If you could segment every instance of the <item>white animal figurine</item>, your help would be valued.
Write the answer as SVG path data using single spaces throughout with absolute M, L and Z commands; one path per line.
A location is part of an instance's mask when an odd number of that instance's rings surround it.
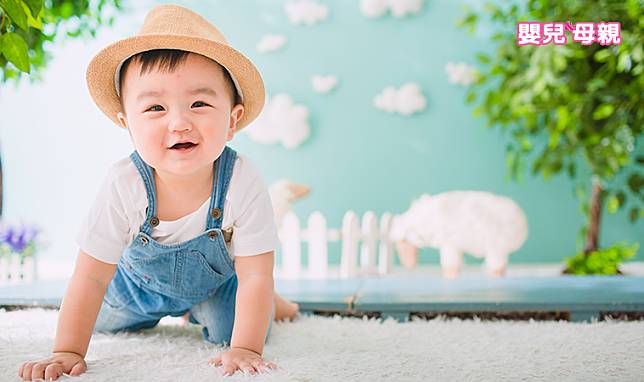
M 432 196 L 425 194 L 415 201 L 407 211 L 394 217 L 390 238 L 395 241 L 401 262 L 405 266 L 409 268 L 417 266 L 418 247 L 431 247 L 439 249 L 442 274 L 446 278 L 457 278 L 463 263 L 463 253 L 466 252 L 478 258 L 485 258 L 484 262 L 486 273 L 490 276 L 499 277 L 505 274 L 509 254 L 519 249 L 527 239 L 528 227 L 525 215 L 520 207 L 510 198 L 479 191 L 449 191 Z
M 271 200 L 277 226 L 280 227 L 283 219 L 286 214 L 291 211 L 291 206 L 295 201 L 304 197 L 309 194 L 310 188 L 304 185 L 293 183 L 285 178 L 272 184 L 269 188 L 269 193 Z

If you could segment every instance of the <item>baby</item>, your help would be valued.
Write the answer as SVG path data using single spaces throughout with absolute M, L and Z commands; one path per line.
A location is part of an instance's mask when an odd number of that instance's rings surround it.
M 87 78 L 90 93 L 101 110 L 130 134 L 135 151 L 112 166 L 77 238 L 80 249 L 73 274 L 62 302 L 52 354 L 45 359 L 22 363 L 18 375 L 24 379 L 58 379 L 63 373 L 78 375 L 86 371 L 85 357 L 92 332 L 132 331 L 155 326 L 162 317 L 188 315 L 190 322 L 201 325 L 204 339 L 210 343 L 230 345 L 230 349 L 209 362 L 222 367 L 227 376 L 238 370 L 254 374 L 277 366 L 261 357 L 273 319 L 295 318 L 299 307 L 275 295 L 273 280 L 274 251 L 279 242 L 269 195 L 257 170 L 248 159 L 226 146 L 235 133 L 257 117 L 264 104 L 264 84 L 255 66 L 239 52 L 230 47 L 216 28 L 194 12 L 174 5 L 163 5 L 152 9 L 138 35 L 114 43 L 99 52 L 89 64 Z

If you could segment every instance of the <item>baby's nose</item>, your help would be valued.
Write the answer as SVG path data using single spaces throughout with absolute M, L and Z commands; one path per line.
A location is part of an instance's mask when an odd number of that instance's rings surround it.
M 173 132 L 179 132 L 188 131 L 192 129 L 192 125 L 190 120 L 180 115 L 172 119 L 169 125 L 169 130 Z

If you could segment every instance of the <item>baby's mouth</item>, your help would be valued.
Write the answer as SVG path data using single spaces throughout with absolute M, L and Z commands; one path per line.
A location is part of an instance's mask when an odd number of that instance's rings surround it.
M 178 143 L 170 147 L 169 149 L 176 150 L 181 150 L 188 149 L 192 147 L 197 145 L 197 144 L 190 142 L 186 142 L 184 143 Z

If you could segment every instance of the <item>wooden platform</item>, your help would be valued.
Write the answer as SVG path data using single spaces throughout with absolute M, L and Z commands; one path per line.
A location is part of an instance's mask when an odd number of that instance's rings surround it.
M 508 318 L 521 315 L 538 318 L 547 315 L 557 318 L 578 321 L 598 319 L 607 313 L 623 312 L 635 315 L 644 315 L 644 277 L 594 276 L 514 277 L 495 279 L 478 276 L 465 276 L 454 280 L 418 275 L 393 276 L 352 279 L 306 280 L 276 280 L 276 290 L 285 297 L 299 303 L 303 312 L 390 317 L 405 320 L 414 315 L 427 317 L 443 313 L 449 315 L 495 315 Z M 59 306 L 66 287 L 66 281 L 46 281 L 24 285 L 0 286 L 0 307 Z

